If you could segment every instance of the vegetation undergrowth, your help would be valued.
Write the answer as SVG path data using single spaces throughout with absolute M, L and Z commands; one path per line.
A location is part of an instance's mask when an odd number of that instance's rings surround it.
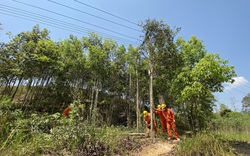
M 220 155 L 249 155 L 250 153 L 244 149 L 250 146 L 250 114 L 244 114 L 236 112 L 230 112 L 226 114 L 228 115 L 222 116 L 215 114 L 215 115 L 206 131 L 200 132 L 190 137 L 186 137 L 184 140 L 179 143 L 177 148 L 176 155 L 187 156 L 211 155 L 215 156 Z
M 195 135 L 190 138 L 187 138 L 180 142 L 177 150 L 177 155 L 179 155 L 186 156 L 184 155 L 191 156 L 196 156 L 207 155 L 211 156 L 220 155 L 229 155 L 227 156 L 234 155 L 234 154 L 229 144 L 225 141 L 226 139 L 221 135 L 217 133 L 203 132 L 204 133 L 199 133 Z
M 13 108 L 10 101 L 6 99 L 1 101 L 0 130 L 0 140 L 2 143 L 0 147 L 0 155 L 73 155 L 103 155 L 124 154 L 135 147 L 134 142 L 125 136 L 131 131 L 127 128 L 122 126 L 116 127 L 117 126 L 98 125 L 89 120 L 83 119 L 82 114 L 84 112 L 84 108 L 82 104 L 76 102 L 70 105 L 75 109 L 70 114 L 70 118 L 63 118 L 60 113 L 50 114 L 45 113 L 41 115 L 35 113 L 29 114 L 24 114 L 22 110 Z

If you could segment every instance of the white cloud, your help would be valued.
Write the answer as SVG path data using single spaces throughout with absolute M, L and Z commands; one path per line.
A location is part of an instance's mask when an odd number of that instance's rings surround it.
M 233 89 L 234 88 L 245 85 L 246 84 L 248 84 L 248 82 L 244 77 L 240 76 L 241 77 L 236 77 L 232 78 L 236 81 L 232 84 L 230 83 L 225 83 L 224 88 L 225 86 L 225 91 L 229 91 Z

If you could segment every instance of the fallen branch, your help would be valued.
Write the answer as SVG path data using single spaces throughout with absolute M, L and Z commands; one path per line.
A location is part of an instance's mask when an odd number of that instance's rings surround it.
M 145 136 L 147 134 L 145 133 L 130 133 L 130 136 Z

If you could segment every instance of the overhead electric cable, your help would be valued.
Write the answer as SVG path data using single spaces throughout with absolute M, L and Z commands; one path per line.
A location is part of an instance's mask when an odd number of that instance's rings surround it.
M 244 96 L 248 93 L 247 92 L 236 87 L 234 88 L 233 88 L 230 90 L 228 91 L 232 91 L 237 92 L 237 93 L 243 95 L 241 96 L 245 95 Z
M 43 22 L 45 18 L 45 22 L 51 22 L 52 20 L 52 24 L 60 25 L 60 22 L 63 27 L 68 26 L 69 26 L 68 28 L 72 29 L 73 27 L 73 30 L 81 31 L 83 30 L 87 32 L 95 32 L 96 31 L 85 28 L 71 23 L 66 22 L 52 18 L 42 15 L 24 10 L 13 7 L 8 6 L 1 4 L 0 3 L 0 8 L 6 9 L 8 10 L 3 10 L 8 12 L 13 11 L 14 11 L 13 14 L 20 14 L 18 15 L 24 16 L 30 18 L 39 17 Z M 118 41 L 122 41 L 130 44 L 134 42 L 135 41 L 131 41 L 117 37 L 109 35 L 106 34 L 101 32 L 97 32 L 97 33 L 99 34 L 103 34 L 105 36 L 110 37 Z
M 43 24 L 51 26 L 65 30 L 71 31 L 74 32 L 76 32 L 69 29 L 65 29 L 64 27 L 60 27 L 46 23 L 39 21 L 31 19 L 24 17 L 23 18 L 21 14 L 21 17 L 19 14 L 15 14 L 7 13 L 5 12 L 9 12 L 4 10 L 4 12 L 1 12 L 1 9 L 0 12 L 0 13 L 6 15 L 18 18 L 28 20 L 28 21 L 39 22 Z M 77 33 L 79 33 L 78 31 Z
M 42 22 L 30 19 L 23 17 L 21 17 L 17 15 L 9 14 L 5 12 L 1 12 L 0 10 L 0 14 L 2 14 L 14 17 L 26 20 L 35 22 L 39 22 L 43 24 L 58 28 L 64 30 L 77 33 L 83 33 L 79 31 L 75 31 L 71 29 L 67 29 L 67 28 L 54 25 Z M 122 43 L 118 41 L 116 42 L 126 45 L 130 45 L 128 44 Z
M 39 23 L 47 25 L 58 28 L 64 30 L 77 33 L 82 34 L 86 34 L 88 33 L 83 33 L 83 31 L 78 30 L 70 28 L 70 27 L 63 25 L 61 27 L 61 25 L 45 22 L 40 21 L 33 18 L 34 19 L 30 19 L 30 17 L 28 17 L 22 14 L 17 13 L 13 13 L 13 12 L 6 10 L 2 10 L 0 7 L 0 14 L 2 14 L 18 18 L 26 20 L 35 22 L 39 22 Z M 119 43 L 121 44 L 128 45 L 132 43 L 125 43 L 118 40 L 116 40 L 118 44 Z
M 138 32 L 142 32 L 141 31 L 134 28 L 132 28 L 128 26 L 115 22 L 108 19 L 103 18 L 99 16 L 94 15 L 78 9 L 68 6 L 65 5 L 58 2 L 56 2 L 52 0 L 46 0 L 48 1 L 55 4 L 68 8 L 74 10 L 88 15 L 93 17 L 101 19 L 105 21 L 107 21 L 114 24 L 127 28 Z
M 241 85 L 240 87 L 246 89 L 250 91 L 250 87 L 249 84 L 243 84 L 245 85 Z
M 113 33 L 118 34 L 122 36 L 124 36 L 135 40 L 140 41 L 139 39 L 123 34 L 106 28 L 104 28 L 100 26 L 95 25 L 81 20 L 68 16 L 52 11 L 36 6 L 26 3 L 18 1 L 19 0 L 12 0 L 14 1 L 24 5 L 30 6 L 38 9 L 52 13 L 63 17 L 67 18 L 83 23 L 99 28 Z
M 89 7 L 102 12 L 117 18 L 125 21 L 135 25 L 139 26 L 139 25 L 131 21 L 126 19 L 113 14 L 106 11 L 100 9 L 92 6 L 90 5 L 77 0 L 73 0 L 76 2 Z
M 247 94 L 248 91 L 246 89 L 238 87 L 235 87 L 236 89 L 242 91 L 242 92 L 246 92 Z

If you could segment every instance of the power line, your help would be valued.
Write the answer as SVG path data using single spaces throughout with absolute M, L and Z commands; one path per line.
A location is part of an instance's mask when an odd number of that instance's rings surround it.
M 87 34 L 80 31 L 76 31 L 71 29 L 68 29 L 63 26 L 59 26 L 51 24 L 46 23 L 39 21 L 34 20 L 23 17 L 17 16 L 19 15 L 14 15 L 6 13 L 7 12 L 1 12 L 0 10 L 0 13 L 6 15 L 22 19 L 35 22 L 39 22 L 43 24 L 58 28 L 64 30 L 71 32 L 80 33 Z M 116 42 L 126 45 L 130 45 L 123 42 L 118 41 Z
M 16 15 L 11 14 L 7 13 L 6 13 L 5 9 L 4 12 L 1 12 L 0 10 L 0 13 L 6 15 L 19 18 L 31 21 L 35 22 L 39 22 L 38 21 L 30 19 L 23 17 L 18 16 L 18 14 Z M 67 29 L 53 25 L 41 22 L 40 23 L 44 24 L 58 28 L 65 30 L 70 30 L 68 29 Z M 8 12 L 8 11 L 7 10 L 7 12 Z M 73 30 L 73 32 L 74 32 L 74 31 Z
M 68 8 L 74 10 L 88 15 L 93 17 L 101 19 L 105 21 L 107 21 L 114 24 L 127 28 L 138 32 L 142 32 L 141 31 L 134 28 L 132 28 L 130 27 L 116 22 L 103 18 L 99 16 L 94 15 L 83 11 L 81 10 L 76 9 L 72 7 L 64 5 L 64 4 L 59 3 L 52 0 L 46 0 L 48 1 L 55 4 Z
M 236 87 L 235 88 L 235 89 L 241 92 L 246 95 L 248 91 L 242 88 Z
M 52 11 L 39 7 L 26 3 L 18 1 L 19 0 L 12 0 L 19 3 L 25 5 L 39 9 L 45 11 L 61 16 L 67 18 L 83 23 L 99 28 L 113 33 L 118 34 L 122 36 L 127 37 L 131 39 L 133 39 L 139 41 L 140 41 L 139 39 L 123 34 L 106 28 L 104 28 L 100 26 L 95 25 L 81 20 L 68 16 Z
M 248 84 L 243 84 L 245 85 L 241 85 L 241 89 L 242 88 L 249 90 L 250 93 L 250 85 Z
M 42 22 L 35 19 L 30 19 L 30 17 L 26 18 L 28 17 L 24 17 L 24 15 L 20 15 L 19 13 L 12 13 L 12 15 L 10 11 L 0 9 L 0 13 L 6 15 L 19 18 L 22 19 L 28 20 L 29 21 L 38 22 L 42 24 L 48 25 L 54 27 L 64 30 L 77 33 L 83 34 L 87 34 L 88 33 L 83 33 L 82 31 L 74 29 L 72 29 L 64 25 L 63 26 L 49 23 L 45 22 Z M 116 40 L 117 42 L 122 44 L 127 45 L 132 44 L 130 43 L 125 43 L 118 40 Z M 2 12 L 3 11 L 5 12 Z
M 80 31 L 82 33 L 81 31 L 83 30 L 87 32 L 91 31 L 95 32 L 94 30 L 86 29 L 88 28 L 81 27 L 77 25 L 66 22 L 52 18 L 44 16 L 45 15 L 39 15 L 39 14 L 27 11 L 13 7 L 8 6 L 1 4 L 0 3 L 0 8 L 7 9 L 3 11 L 15 14 L 15 15 L 19 15 L 27 17 L 32 19 L 36 19 L 36 23 L 37 22 L 37 18 L 33 18 L 36 17 L 40 18 L 40 20 L 44 21 L 45 18 L 45 22 L 47 22 L 58 25 L 64 27 L 69 26 L 66 28 L 69 28 L 73 30 L 77 30 L 78 33 Z M 111 36 L 112 37 L 110 38 L 114 38 L 115 40 L 124 42 L 125 41 L 127 43 L 133 43 L 133 41 L 131 41 L 117 37 Z M 100 32 L 97 33 L 99 34 L 103 34 L 105 36 L 106 36 L 110 37 L 110 36 L 104 33 Z M 13 11 L 15 12 L 10 12 Z
M 71 30 L 73 29 L 68 29 L 68 27 L 65 28 L 65 26 L 61 26 L 50 24 L 43 22 L 31 19 L 25 18 L 26 17 L 21 17 L 17 15 L 7 14 L 9 13 L 3 12 L 0 11 L 1 14 L 4 14 L 9 16 L 16 17 L 22 19 L 28 20 L 29 21 L 38 22 L 42 24 L 48 25 L 54 27 L 64 30 L 71 32 L 79 33 L 82 34 L 80 33 L 84 34 L 88 34 L 86 33 L 81 32 L 83 31 Z M 124 42 L 117 41 L 117 42 L 125 45 L 130 45 L 128 43 L 124 43 Z
M 89 7 L 102 12 L 117 18 L 125 21 L 135 25 L 137 26 L 139 25 L 131 21 L 126 19 L 113 14 L 106 11 L 100 9 L 92 6 L 90 5 L 77 0 L 73 0 L 76 2 Z

